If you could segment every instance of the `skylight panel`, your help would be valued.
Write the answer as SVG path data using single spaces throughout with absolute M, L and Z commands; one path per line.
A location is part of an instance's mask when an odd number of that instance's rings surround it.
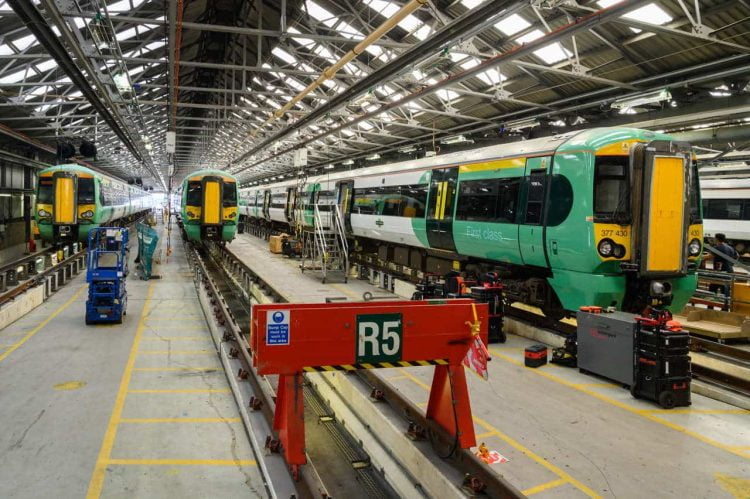
M 26 74 L 26 68 L 6 76 L 0 78 L 0 83 L 16 83 L 21 82 L 24 78 Z
M 43 73 L 48 71 L 58 66 L 56 61 L 52 59 L 36 65 L 35 67 L 38 71 Z
M 375 127 L 366 121 L 361 121 L 358 126 L 364 130 L 368 131 L 373 129 Z
M 314 50 L 315 53 L 320 56 L 326 59 L 330 62 L 334 63 L 338 60 L 334 58 L 334 57 L 332 53 L 326 48 L 320 45 L 317 45 Z
M 424 25 L 413 33 L 413 37 L 414 36 L 420 40 L 424 40 L 428 37 L 432 30 L 432 28 L 425 24 Z
M 563 47 L 557 42 L 555 42 L 533 52 L 547 64 L 554 64 L 569 57 L 573 54 Z
M 507 80 L 507 77 L 495 69 L 490 69 L 476 75 L 476 77 L 480 79 L 488 85 L 495 85 L 503 81 Z
M 131 10 L 130 0 L 119 0 L 107 5 L 107 9 L 109 12 L 122 11 L 126 12 Z M 133 4 L 133 8 L 137 8 L 147 0 L 132 0 Z
M 290 54 L 284 50 L 278 47 L 273 47 L 272 51 L 273 54 L 280 59 L 289 64 L 293 64 L 296 63 L 296 59 Z
M 9 46 L 11 45 L 6 44 L 2 44 L 1 46 L 0 44 L 0 55 L 9 55 L 14 54 L 13 48 Z
M 539 39 L 545 35 L 540 29 L 535 29 L 530 32 L 514 40 L 518 43 L 523 44 Z
M 13 45 L 20 51 L 24 51 L 31 46 L 37 44 L 36 37 L 33 35 L 28 35 L 12 41 Z
M 439 90 L 436 92 L 437 94 L 441 99 L 451 101 L 459 97 L 459 94 L 453 91 L 442 89 L 444 90 Z
M 461 4 L 465 6 L 468 9 L 472 9 L 477 6 L 483 3 L 485 1 L 483 0 L 461 0 Z
M 137 35 L 137 31 L 135 27 L 132 27 L 127 29 L 120 32 L 116 33 L 116 40 L 121 41 L 129 39 Z
M 658 5 L 655 3 L 651 3 L 634 10 L 622 16 L 624 18 L 635 20 L 654 25 L 663 25 L 673 20 L 673 17 Z M 607 8 L 621 1 L 622 0 L 600 0 L 596 3 L 602 8 Z
M 319 21 L 322 21 L 330 19 L 334 17 L 331 13 L 313 1 L 307 0 L 306 3 L 307 11 L 311 17 Z
M 532 25 L 518 14 L 512 14 L 494 25 L 494 27 L 507 36 L 511 36 L 530 27 Z

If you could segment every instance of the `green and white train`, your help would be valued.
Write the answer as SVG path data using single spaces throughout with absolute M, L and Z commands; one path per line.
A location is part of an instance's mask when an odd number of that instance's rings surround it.
M 445 273 L 453 269 L 476 273 L 497 272 L 502 276 L 508 298 L 539 306 L 550 316 L 559 317 L 584 305 L 613 306 L 623 310 L 640 311 L 654 299 L 670 302 L 673 309 L 682 308 L 697 287 L 695 271 L 702 251 L 701 207 L 697 173 L 689 144 L 674 141 L 670 136 L 638 129 L 601 128 L 378 166 L 310 178 L 300 194 L 295 180 L 240 190 L 241 221 L 262 230 L 287 229 L 292 225 L 312 226 L 312 208 L 316 203 L 324 215 L 337 203 L 350 237 L 358 242 L 354 247 L 411 271 Z
M 140 186 L 132 185 L 74 163 L 47 168 L 39 172 L 34 215 L 41 238 L 50 243 L 76 242 L 86 242 L 89 230 L 101 226 L 113 225 L 133 219 L 139 214 L 152 209 L 152 196 Z

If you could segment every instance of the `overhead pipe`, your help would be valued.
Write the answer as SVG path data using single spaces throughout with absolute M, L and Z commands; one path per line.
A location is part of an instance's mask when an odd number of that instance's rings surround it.
M 626 13 L 631 10 L 651 2 L 653 0 L 624 0 L 619 3 L 576 20 L 553 31 L 544 36 L 486 60 L 471 68 L 445 78 L 433 85 L 423 88 L 396 101 L 387 104 L 372 112 L 363 114 L 351 121 L 298 143 L 291 147 L 276 153 L 275 156 L 290 152 L 322 138 L 352 126 L 362 121 L 373 118 L 385 111 L 403 106 L 407 103 L 435 92 L 443 88 L 469 78 L 486 71 L 500 64 L 511 62 L 521 57 L 526 56 L 543 47 L 585 29 Z M 261 160 L 234 172 L 236 174 L 266 161 Z M 550 115 L 556 111 L 549 111 Z
M 408 15 L 415 11 L 429 0 L 411 0 L 390 18 L 383 23 L 364 39 L 360 42 L 333 65 L 324 70 L 316 80 L 301 91 L 281 108 L 275 112 L 261 125 L 250 134 L 254 137 L 265 125 L 272 123 L 275 119 L 281 118 L 285 113 L 306 96 L 318 88 L 326 81 L 334 77 L 338 71 L 342 68 L 349 62 L 362 53 L 368 47 L 383 36 L 392 29 Z
M 97 111 L 118 137 L 133 155 L 137 161 L 143 161 L 140 153 L 130 138 L 121 127 L 109 110 L 103 104 L 96 93 L 63 46 L 58 40 L 56 36 L 33 3 L 26 0 L 7 0 L 10 6 L 30 31 L 71 79 L 88 101 Z
M 525 6 L 512 0 L 492 0 L 486 2 L 456 19 L 428 38 L 400 54 L 397 58 L 361 79 L 342 92 L 332 97 L 328 102 L 312 111 L 273 136 L 264 140 L 249 151 L 232 161 L 235 165 L 240 163 L 269 145 L 282 139 L 296 130 L 301 129 L 350 100 L 367 91 L 381 82 L 398 73 L 404 69 L 425 58 L 425 54 L 432 54 L 438 49 L 462 37 L 467 37 L 490 24 L 494 24 L 499 17 L 511 14 Z

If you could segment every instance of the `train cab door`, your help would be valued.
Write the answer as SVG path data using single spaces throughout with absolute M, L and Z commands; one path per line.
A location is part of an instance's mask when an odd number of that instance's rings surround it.
M 294 212 L 296 201 L 296 192 L 297 192 L 295 187 L 288 187 L 287 190 L 287 198 L 285 208 L 285 217 L 288 223 L 293 226 L 294 224 Z
M 458 176 L 458 167 L 432 169 L 426 224 L 428 242 L 431 248 L 452 251 L 456 249 L 453 237 L 452 223 Z
M 270 219 L 270 210 L 271 198 L 271 194 L 270 190 L 265 190 L 263 194 L 262 214 L 264 219 Z
M 342 181 L 337 184 L 337 201 L 341 215 L 344 219 L 345 228 L 347 232 L 352 232 L 350 216 L 353 196 L 353 181 Z
M 520 254 L 525 265 L 544 267 L 549 266 L 545 252 L 544 237 L 544 224 L 545 202 L 548 179 L 552 156 L 527 158 L 524 177 L 521 187 L 520 203 L 518 213 L 518 237 Z

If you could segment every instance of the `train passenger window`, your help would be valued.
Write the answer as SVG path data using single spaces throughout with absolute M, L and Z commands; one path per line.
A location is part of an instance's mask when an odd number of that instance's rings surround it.
M 499 184 L 497 205 L 496 212 L 496 222 L 503 223 L 515 223 L 520 184 L 520 179 L 501 179 Z
M 612 221 L 627 222 L 622 217 L 629 217 L 630 207 L 630 191 L 628 173 L 628 166 L 629 158 L 625 156 L 600 156 L 596 158 L 594 181 L 594 211 L 595 221 Z
M 52 177 L 40 177 L 38 184 L 37 199 L 37 203 L 42 204 L 49 204 L 53 203 L 53 185 L 54 181 L 53 181 Z
M 202 187 L 200 181 L 192 181 L 188 183 L 188 189 L 187 196 L 186 205 L 195 206 L 201 206 L 202 202 Z
M 403 202 L 403 209 L 400 216 L 411 218 L 421 218 L 425 216 L 425 209 L 427 200 L 428 184 L 416 184 L 414 185 L 404 185 L 400 186 L 401 191 L 400 192 Z
M 354 196 L 352 210 L 353 214 L 372 215 L 377 214 L 377 209 L 379 198 L 378 189 L 376 186 L 371 188 L 360 188 L 354 189 Z
M 483 180 L 465 181 L 461 182 L 459 186 L 459 199 L 455 218 L 457 220 L 490 222 L 495 220 L 496 214 L 499 180 L 497 179 L 481 179 Z
M 93 204 L 95 201 L 95 197 L 94 178 L 82 178 L 78 177 L 78 203 L 83 204 Z
M 271 199 L 271 203 L 270 207 L 276 209 L 285 209 L 287 195 L 286 192 L 281 192 L 272 194 Z
M 542 219 L 546 181 L 547 177 L 546 170 L 539 172 L 532 172 L 529 176 L 527 182 L 528 187 L 527 194 L 527 199 L 525 217 L 525 224 L 535 225 L 541 223 Z
M 223 206 L 227 207 L 236 206 L 237 201 L 236 196 L 236 184 L 232 183 L 224 183 L 223 185 L 222 196 Z

